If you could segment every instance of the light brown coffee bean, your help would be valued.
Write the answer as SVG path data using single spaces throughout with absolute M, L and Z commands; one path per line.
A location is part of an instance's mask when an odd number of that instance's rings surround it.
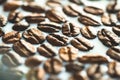
M 58 1 L 52 0 L 48 0 L 46 3 L 46 5 L 53 8 L 56 7 L 61 7 L 63 5 Z
M 69 0 L 69 1 L 78 5 L 84 5 L 84 3 L 80 0 Z
M 0 15 L 0 27 L 4 27 L 7 23 L 8 21 L 6 16 L 2 15 Z
M 12 48 L 8 45 L 4 44 L 0 44 L 0 54 L 4 54 L 8 53 L 11 49 Z
M 69 79 L 70 80 L 88 80 L 86 78 L 79 73 L 74 73 L 76 74 L 71 75 Z

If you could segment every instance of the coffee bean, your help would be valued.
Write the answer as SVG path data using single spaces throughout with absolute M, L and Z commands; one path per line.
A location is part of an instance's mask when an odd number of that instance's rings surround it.
M 0 0 L 0 5 L 6 2 L 8 0 Z
M 62 27 L 62 33 L 67 36 L 75 36 L 79 35 L 80 31 L 80 30 L 79 26 L 75 25 L 74 23 L 66 22 L 65 22 Z
M 85 6 L 84 9 L 85 12 L 95 15 L 101 15 L 105 12 L 101 9 L 96 7 L 90 6 Z
M 45 62 L 43 68 L 44 66 L 44 70 L 48 73 L 53 74 L 57 74 L 61 72 L 62 70 L 62 62 L 58 59 L 54 58 L 50 58 L 52 59 L 49 59 Z
M 23 37 L 24 37 L 26 41 L 30 42 L 32 44 L 36 44 L 43 43 L 45 39 L 45 37 L 41 31 L 35 28 L 32 28 L 27 30 L 23 33 Z
M 39 56 L 31 56 L 27 58 L 25 62 L 25 65 L 32 68 L 35 67 L 39 66 L 42 62 L 42 61 Z
M 108 74 L 112 77 L 116 77 L 114 78 L 119 77 L 120 77 L 120 70 L 119 72 L 120 68 L 120 63 L 116 62 L 110 62 L 108 65 Z
M 25 22 L 17 22 L 19 23 L 15 23 L 12 28 L 13 30 L 18 31 L 23 31 L 29 27 L 31 25 L 29 23 Z
M 93 49 L 94 46 L 90 41 L 83 37 L 77 37 L 72 40 L 71 41 L 72 46 L 73 46 L 78 49 L 84 51 L 88 51 L 92 49 Z
M 40 29 L 40 30 L 48 33 L 59 32 L 61 29 L 61 25 L 53 22 L 40 22 L 38 25 L 38 29 Z
M 109 48 L 106 53 L 108 56 L 115 60 L 120 61 L 120 47 L 118 46 L 114 46 L 110 48 Z
M 45 21 L 45 14 L 41 14 L 33 13 L 35 14 L 31 14 L 27 16 L 25 16 L 25 20 L 29 23 L 38 23 L 44 21 Z
M 0 29 L 0 37 L 4 35 L 5 33 L 2 29 L 1 27 Z
M 115 25 L 117 26 L 112 27 L 112 31 L 117 35 L 120 36 L 120 25 Z
M 15 31 L 12 31 L 7 33 L 2 37 L 2 41 L 9 44 L 10 43 L 14 43 L 20 40 L 21 36 L 19 32 Z
M 59 78 L 55 75 L 50 75 L 50 77 L 46 80 L 62 80 Z
M 81 57 L 78 57 L 78 61 L 82 63 L 95 63 L 99 64 L 104 63 L 108 63 L 108 62 L 107 58 L 98 54 L 88 54 Z
M 98 37 L 101 42 L 105 45 L 109 47 L 114 46 L 115 46 L 119 45 L 120 41 L 119 37 L 117 35 L 110 31 L 106 29 L 100 29 L 102 30 L 98 31 Z
M 7 17 L 3 15 L 0 15 L 0 27 L 2 27 L 6 25 L 7 23 Z
M 47 0 L 46 5 L 53 8 L 56 7 L 61 7 L 62 5 L 59 1 L 51 0 L 49 1 L 48 2 Z
M 21 12 L 17 11 L 12 11 L 9 13 L 8 20 L 9 22 L 13 23 L 20 22 L 23 18 L 23 14 Z
M 4 54 L 8 53 L 11 49 L 12 48 L 8 45 L 4 44 L 0 44 L 0 54 Z
M 87 26 L 100 26 L 101 24 L 97 21 L 87 16 L 81 15 L 80 16 L 78 19 L 78 21 Z
M 76 6 L 69 5 L 63 7 L 63 12 L 67 15 L 73 17 L 77 17 L 79 15 L 77 11 L 76 13 L 76 10 L 73 10 L 76 8 L 72 8 Z
M 26 77 L 27 77 L 27 80 L 46 80 L 44 79 L 45 77 L 45 72 L 42 68 L 36 67 L 38 68 L 33 68 L 29 70 Z
M 82 3 L 81 0 L 69 0 L 69 1 L 78 5 L 84 5 L 83 1 Z
M 13 44 L 13 50 L 19 54 L 20 56 L 27 57 L 34 55 L 36 51 L 35 47 L 31 44 L 23 40 L 19 40 L 21 41 L 17 41 L 17 42 Z
M 24 0 L 24 1 L 29 3 L 30 2 L 34 2 L 36 0 Z
M 22 63 L 22 59 L 17 53 L 11 52 L 7 52 L 7 53 L 3 55 L 1 60 L 4 65 L 8 67 L 16 67 L 21 65 Z
M 77 59 L 78 50 L 75 48 L 71 46 L 66 46 L 68 47 L 61 47 L 59 50 L 59 54 L 60 58 L 64 61 L 68 61 L 66 62 L 70 61 L 69 62 L 73 61 Z
M 30 3 L 23 4 L 22 7 L 23 10 L 30 12 L 40 13 L 44 13 L 45 12 L 45 8 L 41 6 L 34 2 L 30 2 Z
M 120 22 L 120 10 L 117 14 L 117 18 Z
M 93 27 L 89 26 L 84 26 L 86 27 L 83 27 L 80 29 L 81 33 L 84 37 L 88 39 L 92 39 L 96 38 L 97 32 Z
M 81 71 L 85 68 L 84 67 L 82 64 L 76 63 L 70 63 L 65 65 L 66 71 L 73 73 L 76 73 Z
M 48 58 L 51 58 L 57 55 L 55 54 L 57 53 L 55 48 L 48 44 L 43 44 L 37 48 L 37 50 L 39 53 L 41 55 Z
M 49 20 L 57 23 L 61 23 L 66 21 L 66 20 L 63 14 L 62 14 L 56 10 L 52 9 L 53 10 L 49 10 L 46 12 L 46 16 Z
M 46 38 L 48 42 L 54 46 L 64 46 L 68 44 L 68 38 L 64 36 L 57 34 L 49 34 Z M 53 44 L 53 42 L 54 42 L 54 43 Z
M 3 9 L 4 7 L 4 11 L 12 11 L 17 9 L 18 8 L 22 5 L 22 1 L 17 1 L 13 0 L 15 1 L 9 1 L 5 3 Z
M 76 73 L 74 74 L 71 76 L 70 76 L 69 80 L 88 80 L 79 73 Z

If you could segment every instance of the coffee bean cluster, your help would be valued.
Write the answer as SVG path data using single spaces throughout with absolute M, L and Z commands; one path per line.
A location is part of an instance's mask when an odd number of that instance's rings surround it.
M 64 3 L 64 0 L 45 0 L 45 4 L 41 5 L 34 0 L 0 0 L 0 4 L 2 7 L 4 13 L 9 13 L 7 15 L 0 13 L 0 39 L 1 37 L 0 50 L 1 59 L 0 68 L 0 80 L 22 80 L 22 78 L 26 73 L 26 80 L 63 80 L 59 75 L 66 73 L 66 72 L 70 74 L 69 78 L 64 80 L 113 80 L 114 79 L 119 80 L 120 74 L 119 70 L 120 68 L 120 29 L 120 23 L 119 25 L 120 17 L 120 8 L 117 0 L 107 1 L 108 3 L 104 10 L 99 7 L 91 6 L 87 5 L 86 1 L 80 0 L 67 0 L 67 2 L 71 4 Z M 94 44 L 101 45 L 107 48 L 106 53 L 103 54 L 95 52 L 94 50 L 97 46 Z M 98 17 L 102 20 L 100 21 L 95 18 L 88 15 L 96 16 L 94 17 Z M 100 0 L 86 0 L 90 2 L 98 1 L 98 4 Z M 76 24 L 76 21 L 72 20 L 76 18 L 79 23 L 80 24 Z M 25 66 L 22 68 L 26 68 L 30 70 L 22 69 L 21 71 L 22 67 L 20 66 Z M 94 42 L 98 38 L 99 43 Z M 99 47 L 98 51 L 99 50 L 104 47 Z M 98 29 L 96 28 L 103 26 L 105 26 Z M 6 27 L 10 27 L 7 30 Z M 92 50 L 95 53 L 91 53 Z M 88 54 L 82 54 L 83 52 Z M 71 20 L 67 19 L 72 18 Z M 64 77 L 66 76 L 61 76 Z

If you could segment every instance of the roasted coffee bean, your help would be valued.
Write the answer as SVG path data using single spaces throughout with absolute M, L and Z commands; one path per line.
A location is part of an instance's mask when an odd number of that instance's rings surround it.
M 116 77 L 114 78 L 119 77 L 120 77 L 120 70 L 119 72 L 120 68 L 120 63 L 116 62 L 110 62 L 108 65 L 108 74 L 112 77 Z
M 61 25 L 53 22 L 40 22 L 38 25 L 38 29 L 40 29 L 42 31 L 50 33 L 57 32 L 59 32 L 61 29 Z
M 46 80 L 62 80 L 59 78 L 55 75 L 50 75 L 50 77 Z
M 52 57 L 56 56 L 57 53 L 55 48 L 48 44 L 43 44 L 37 48 L 37 50 L 39 53 L 41 55 L 48 58 L 52 58 Z
M 81 0 L 69 0 L 69 1 L 78 5 L 84 5 L 83 1 L 82 3 Z
M 4 44 L 0 44 L 0 54 L 4 54 L 8 53 L 11 49 L 12 48 L 8 45 Z
M 49 1 L 47 1 L 46 4 L 47 5 L 50 7 L 54 8 L 55 7 L 61 7 L 62 5 L 59 1 L 51 0 Z
M 97 21 L 87 16 L 81 15 L 80 16 L 78 19 L 78 21 L 87 26 L 100 26 L 101 24 Z
M 106 53 L 108 56 L 115 60 L 120 61 L 120 47 L 119 46 L 116 46 L 109 48 Z
M 15 31 L 12 31 L 7 33 L 2 37 L 2 41 L 9 44 L 10 43 L 14 43 L 20 40 L 21 36 L 19 32 Z
M 57 74 L 61 72 L 62 70 L 62 62 L 58 59 L 54 58 L 50 58 L 52 59 L 49 59 L 45 62 L 43 68 L 44 66 L 44 70 L 48 73 L 53 74 Z
M 4 7 L 4 11 L 12 11 L 17 9 L 18 8 L 22 5 L 22 1 L 17 1 L 13 0 L 15 1 L 9 1 L 5 3 L 3 9 Z
M 21 12 L 17 11 L 12 11 L 9 13 L 8 20 L 9 22 L 13 23 L 20 22 L 23 18 L 23 14 Z
M 6 25 L 7 23 L 7 17 L 3 15 L 0 15 L 0 27 L 2 27 Z
M 32 44 L 36 44 L 43 43 L 45 39 L 45 37 L 41 31 L 35 28 L 30 28 L 32 29 L 29 29 L 23 33 L 23 37 L 24 37 L 26 41 L 30 42 Z
M 46 38 L 48 42 L 54 46 L 64 46 L 68 44 L 68 38 L 64 36 L 56 34 L 49 34 Z M 53 42 L 54 42 L 54 43 L 53 44 Z
M 45 77 L 45 72 L 42 68 L 36 67 L 38 68 L 33 68 L 29 70 L 26 77 L 27 77 L 27 80 L 46 80 L 44 79 Z
M 34 2 L 30 2 L 32 3 L 27 3 L 23 5 L 22 4 L 22 9 L 29 12 L 42 13 L 46 12 L 45 11 L 45 8 L 41 6 Z
M 65 17 L 64 16 L 64 15 L 57 11 L 53 9 L 52 10 L 48 10 L 46 13 L 46 17 L 51 21 L 58 23 L 61 23 L 66 21 Z
M 33 13 L 35 14 L 31 14 L 27 16 L 25 16 L 25 20 L 29 23 L 38 23 L 44 21 L 45 21 L 45 14 L 41 14 Z
M 105 12 L 101 9 L 96 7 L 90 6 L 85 6 L 84 9 L 85 12 L 95 15 L 101 15 Z
M 84 37 L 88 39 L 92 39 L 96 38 L 97 32 L 93 27 L 89 26 L 84 26 L 86 27 L 83 27 L 80 29 L 81 33 Z
M 0 4 L 2 4 L 8 0 L 0 0 Z
M 98 54 L 88 54 L 81 57 L 78 57 L 78 61 L 82 63 L 95 63 L 99 64 L 104 63 L 108 63 L 108 62 L 107 58 Z
M 64 61 L 68 61 L 66 62 L 70 61 L 69 62 L 73 61 L 77 59 L 78 50 L 75 48 L 71 46 L 66 46 L 68 47 L 61 47 L 59 50 L 59 54 L 60 58 Z
M 84 51 L 88 51 L 92 49 L 93 49 L 94 46 L 90 41 L 83 37 L 76 37 L 78 38 L 73 38 L 75 39 L 71 40 L 72 47 L 73 46 L 78 49 Z
M 98 37 L 101 42 L 105 45 L 109 47 L 114 46 L 115 46 L 119 45 L 120 41 L 119 37 L 115 34 L 113 32 L 109 32 L 111 31 L 104 29 L 100 29 L 102 30 L 98 31 Z
M 20 56 L 27 57 L 34 55 L 36 51 L 35 47 L 31 44 L 23 40 L 19 40 L 21 41 L 17 41 L 17 42 L 13 44 L 13 50 L 19 54 Z
M 117 35 L 120 36 L 120 25 L 115 25 L 117 26 L 112 27 L 112 31 Z
M 88 80 L 79 73 L 76 73 L 72 75 L 69 79 L 70 80 Z
M 27 58 L 25 62 L 25 65 L 32 68 L 35 67 L 39 66 L 42 62 L 42 61 L 39 56 L 31 56 Z
M 0 37 L 4 35 L 5 33 L 2 29 L 1 27 L 0 29 Z
M 117 14 L 117 18 L 120 22 L 120 10 Z
M 80 31 L 80 27 L 72 23 L 66 22 L 65 22 L 62 27 L 62 33 L 67 36 L 75 36 L 79 35 Z
M 12 28 L 13 30 L 18 31 L 23 31 L 29 27 L 31 25 L 29 23 L 25 22 L 17 22 L 19 23 L 15 23 Z
M 70 63 L 65 65 L 66 71 L 73 73 L 76 73 L 81 71 L 85 68 L 84 67 L 82 64 L 76 63 Z
M 67 15 L 72 17 L 76 17 L 80 14 L 77 12 L 75 11 L 77 10 L 73 10 L 76 8 L 72 8 L 76 6 L 69 5 L 63 7 L 63 12 Z
M 17 53 L 11 52 L 7 52 L 7 53 L 3 55 L 1 60 L 4 65 L 8 67 L 16 67 L 22 64 L 22 59 Z

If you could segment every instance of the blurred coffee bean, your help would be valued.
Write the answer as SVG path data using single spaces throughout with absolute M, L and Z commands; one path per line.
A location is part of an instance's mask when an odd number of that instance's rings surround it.
M 80 0 L 69 0 L 69 1 L 78 5 L 84 5 L 84 3 Z
M 117 35 L 120 36 L 120 25 L 115 25 L 117 26 L 112 27 L 112 31 Z
M 64 61 L 68 61 L 66 62 L 70 61 L 69 62 L 73 61 L 77 59 L 78 50 L 75 48 L 71 46 L 66 46 L 68 47 L 61 47 L 59 50 L 59 54 L 60 58 Z
M 27 30 L 23 33 L 23 37 L 24 37 L 26 41 L 30 42 L 32 44 L 36 44 L 43 43 L 45 39 L 45 37 L 41 31 L 35 28 L 32 28 Z
M 8 0 L 0 0 L 0 5 L 6 2 Z
M 11 47 L 9 45 L 5 44 L 0 44 L 0 54 L 4 54 L 8 53 L 11 49 Z
M 56 76 L 58 75 L 50 75 L 50 77 L 46 80 L 62 80 Z
M 120 22 L 120 10 L 117 14 L 117 18 Z
M 2 37 L 2 41 L 5 43 L 9 44 L 10 43 L 14 43 L 20 40 L 21 38 L 21 36 L 19 32 L 15 31 L 12 31 L 7 33 Z
M 0 27 L 4 27 L 7 23 L 8 21 L 6 16 L 2 15 L 0 15 Z
M 70 80 L 88 80 L 86 78 L 79 73 L 74 73 L 76 74 L 71 75 L 69 79 Z
M 0 29 L 0 37 L 4 35 L 5 33 L 2 29 L 1 27 Z
M 19 40 L 21 41 L 17 41 L 17 42 L 13 44 L 13 50 L 21 56 L 26 57 L 28 57 L 34 55 L 36 51 L 35 47 L 31 44 L 23 40 Z
M 52 0 L 48 0 L 46 3 L 46 5 L 53 8 L 56 7 L 61 7 L 63 5 L 58 1 Z

